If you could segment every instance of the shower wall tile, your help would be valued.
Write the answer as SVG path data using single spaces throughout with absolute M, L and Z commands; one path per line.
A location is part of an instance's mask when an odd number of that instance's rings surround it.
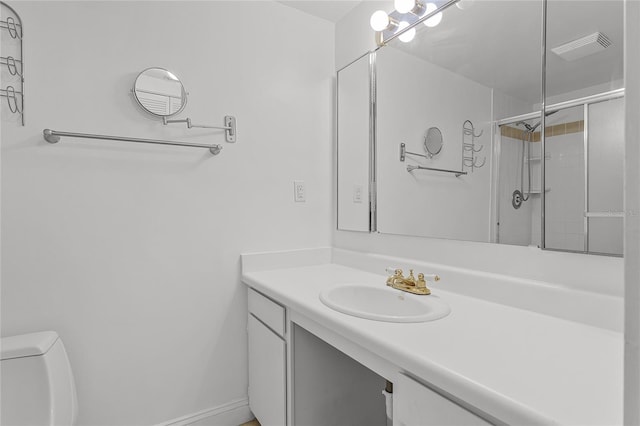
M 582 227 L 584 210 L 584 145 L 582 133 L 565 133 L 561 135 L 547 137 L 546 149 L 550 157 L 546 164 L 546 184 L 550 191 L 546 194 L 545 230 L 547 247 L 552 248 L 574 250 L 584 250 L 584 240 Z

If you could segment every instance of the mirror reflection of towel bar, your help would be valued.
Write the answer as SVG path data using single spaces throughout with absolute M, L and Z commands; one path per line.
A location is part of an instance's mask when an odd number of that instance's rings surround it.
M 455 174 L 456 178 L 462 175 L 467 175 L 467 173 L 468 172 L 443 169 L 433 168 L 429 167 L 419 166 L 408 165 L 407 168 L 407 172 L 411 172 L 415 170 L 426 170 L 442 172 Z
M 622 218 L 626 215 L 625 214 L 624 212 L 614 211 L 607 211 L 603 212 L 586 212 L 585 211 L 584 216 L 588 218 Z
M 136 138 L 116 136 L 89 134 L 56 131 L 49 129 L 44 129 L 43 134 L 45 140 L 50 143 L 54 144 L 60 141 L 60 137 L 69 137 L 93 139 L 122 141 L 127 142 L 141 143 L 156 144 L 191 147 L 206 148 L 214 155 L 219 154 L 222 149 L 222 146 L 215 144 L 216 145 L 201 144 L 186 142 L 149 139 Z

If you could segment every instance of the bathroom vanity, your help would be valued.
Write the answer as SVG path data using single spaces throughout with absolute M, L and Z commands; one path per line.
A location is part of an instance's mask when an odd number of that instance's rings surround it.
M 344 424 L 385 424 L 385 401 L 381 394 L 387 380 L 393 383 L 393 425 L 526 424 L 622 425 L 622 356 L 623 338 L 619 329 L 622 301 L 616 298 L 498 275 L 489 276 L 443 265 L 433 265 L 327 248 L 277 253 L 242 255 L 243 281 L 248 285 L 249 397 L 251 410 L 263 425 L 302 424 L 302 411 L 326 409 L 326 424 L 342 420 Z M 432 286 L 433 296 L 420 296 L 398 293 L 398 297 L 438 297 L 452 309 L 445 317 L 426 322 L 398 323 L 367 319 L 341 313 L 322 303 L 319 294 L 338 284 L 354 284 L 385 288 L 384 268 L 389 265 L 440 274 L 442 280 Z M 363 384 L 359 390 L 349 389 L 357 383 Z M 534 305 L 544 306 L 537 312 L 532 309 Z

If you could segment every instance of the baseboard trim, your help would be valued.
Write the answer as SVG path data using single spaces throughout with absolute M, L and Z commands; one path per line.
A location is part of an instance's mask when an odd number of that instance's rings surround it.
M 238 426 L 253 419 L 254 417 L 250 410 L 247 398 L 234 400 L 222 405 L 204 410 L 165 422 L 161 423 L 155 426 Z

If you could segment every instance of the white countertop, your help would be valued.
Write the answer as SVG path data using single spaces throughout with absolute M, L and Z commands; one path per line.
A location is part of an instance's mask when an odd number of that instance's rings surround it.
M 523 423 L 555 423 L 569 425 L 617 425 L 623 422 L 623 337 L 621 333 L 445 291 L 437 284 L 432 287 L 433 295 L 441 298 L 451 306 L 451 313 L 443 319 L 424 323 L 388 323 L 358 318 L 337 312 L 324 305 L 317 296 L 323 289 L 342 283 L 359 283 L 384 286 L 387 277 L 340 265 L 328 263 L 320 265 L 301 266 L 243 273 L 243 282 L 306 317 L 452 395 L 508 423 L 521 418 Z

